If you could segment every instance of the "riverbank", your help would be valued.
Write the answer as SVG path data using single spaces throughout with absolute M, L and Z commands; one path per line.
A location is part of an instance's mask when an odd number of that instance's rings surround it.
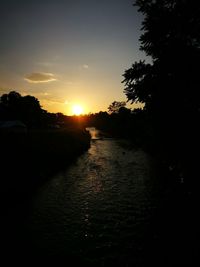
M 16 133 L 0 133 L 1 147 L 1 153 L 2 157 L 1 164 L 1 196 L 4 196 L 8 194 L 11 196 L 16 192 L 20 193 L 29 192 L 33 190 L 46 181 L 47 177 L 51 177 L 55 172 L 65 168 L 82 153 L 90 147 L 90 136 L 88 132 L 81 129 L 72 129 L 70 130 L 39 130 L 29 131 L 25 133 L 20 132 Z
M 20 258 L 21 260 L 26 259 L 26 251 L 24 228 L 24 223 L 30 212 L 32 200 L 38 189 L 40 188 L 58 172 L 64 170 L 83 153 L 90 147 L 90 136 L 88 132 L 81 129 L 74 128 L 69 130 L 28 131 L 27 133 L 17 132 L 19 133 L 0 133 L 1 147 L 1 159 L 0 180 L 1 184 L 0 188 L 1 228 L 0 232 L 2 240 L 3 248 L 0 256 L 4 256 L 6 260 L 11 256 Z M 23 256 L 21 254 L 23 250 Z

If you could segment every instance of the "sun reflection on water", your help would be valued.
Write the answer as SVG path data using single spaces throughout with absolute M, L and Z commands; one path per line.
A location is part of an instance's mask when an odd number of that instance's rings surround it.
M 86 130 L 89 131 L 89 132 L 91 136 L 91 138 L 92 140 L 99 139 L 99 130 L 98 130 L 94 127 L 87 127 Z

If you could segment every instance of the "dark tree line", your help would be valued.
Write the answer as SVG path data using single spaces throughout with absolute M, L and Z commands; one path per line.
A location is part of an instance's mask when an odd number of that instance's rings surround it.
M 28 128 L 32 128 L 39 127 L 41 123 L 41 121 L 46 112 L 42 109 L 38 100 L 38 99 L 33 96 L 28 95 L 26 96 L 20 96 L 22 95 L 15 91 L 11 91 L 10 93 L 4 94 L 0 97 L 0 119 L 1 121 L 10 120 L 19 120 L 26 124 Z
M 8 93 L 0 96 L 0 121 L 6 121 L 19 120 L 26 125 L 28 129 L 51 129 L 62 128 L 70 124 L 68 116 L 61 113 L 52 113 L 48 112 L 42 108 L 38 99 L 33 96 L 29 95 L 23 96 L 19 93 L 15 91 L 11 91 Z
M 136 0 L 135 4 L 144 16 L 142 27 L 143 32 L 140 38 L 141 50 L 151 57 L 152 63 L 148 64 L 143 61 L 135 62 L 130 69 L 126 70 L 124 74 L 125 93 L 129 101 L 135 102 L 139 101 L 145 104 L 144 110 L 148 115 L 154 130 L 154 135 L 151 137 L 156 141 L 157 149 L 163 156 L 169 165 L 173 168 L 177 169 L 177 175 L 181 175 L 188 180 L 195 180 L 198 162 L 194 154 L 199 146 L 200 100 L 199 99 L 200 81 L 199 68 L 198 68 L 200 57 L 200 6 L 199 1 L 181 0 Z
M 7 121 L 19 120 L 26 125 L 28 129 L 46 130 L 53 129 L 69 129 L 85 128 L 88 126 L 95 126 L 100 129 L 106 132 L 110 135 L 117 136 L 131 137 L 131 135 L 135 137 L 137 127 L 138 123 L 135 122 L 139 120 L 141 125 L 141 115 L 137 116 L 140 112 L 136 110 L 133 112 L 129 109 L 125 107 L 127 102 L 121 101 L 115 101 L 110 104 L 108 108 L 108 112 L 103 112 L 101 111 L 95 114 L 91 114 L 79 116 L 67 116 L 59 112 L 57 113 L 50 113 L 43 109 L 40 104 L 39 100 L 33 96 L 28 95 L 24 97 L 15 91 L 12 91 L 4 95 L 0 96 L 0 122 Z M 140 117 L 140 120 L 136 119 Z

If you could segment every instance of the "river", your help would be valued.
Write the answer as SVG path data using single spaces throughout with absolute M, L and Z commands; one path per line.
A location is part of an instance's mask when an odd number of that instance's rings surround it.
M 59 256 L 64 256 L 68 259 L 88 265 L 97 266 L 109 266 L 113 264 L 124 266 L 130 266 L 133 264 L 141 264 L 147 255 L 148 246 L 151 238 L 150 229 L 151 222 L 156 206 L 152 180 L 153 176 L 152 167 L 152 160 L 144 151 L 137 149 L 130 149 L 129 143 L 124 140 L 118 140 L 110 138 L 99 138 L 97 130 L 91 128 L 92 137 L 90 149 L 81 156 L 64 172 L 58 174 L 41 188 L 37 193 L 33 200 L 31 211 L 26 223 L 26 228 L 29 245 L 34 253 Z

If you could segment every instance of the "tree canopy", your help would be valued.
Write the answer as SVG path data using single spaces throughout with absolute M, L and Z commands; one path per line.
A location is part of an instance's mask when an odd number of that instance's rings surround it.
M 119 113 L 119 111 L 120 109 L 125 107 L 126 106 L 126 102 L 122 101 L 115 101 L 111 103 L 108 108 L 108 113 L 110 114 Z
M 38 99 L 33 96 L 28 95 L 24 96 L 21 96 L 21 94 L 15 91 L 12 91 L 7 94 L 3 94 L 0 98 L 0 108 L 1 110 L 0 115 L 0 119 L 3 120 L 20 120 L 25 123 L 28 127 L 32 128 L 39 127 L 43 124 L 46 118 L 44 118 L 47 113 L 46 111 L 42 109 Z
M 126 70 L 124 74 L 125 92 L 129 101 L 135 102 L 139 101 L 146 104 L 146 109 L 156 111 L 165 111 L 170 109 L 175 110 L 179 109 L 184 110 L 193 110 L 196 112 L 200 107 L 198 99 L 200 80 L 199 71 L 197 67 L 200 59 L 200 6 L 198 1 L 182 0 L 138 0 L 134 3 L 144 15 L 144 19 L 142 25 L 142 34 L 140 38 L 141 45 L 140 49 L 153 59 L 151 64 L 146 64 L 145 61 L 135 62 L 130 69 Z
M 194 164 L 197 160 L 192 156 L 194 147 L 199 144 L 199 131 L 198 124 L 200 120 L 200 103 L 199 99 L 200 81 L 199 65 L 200 57 L 200 6 L 199 1 L 183 0 L 136 0 L 135 4 L 140 12 L 145 16 L 142 25 L 142 33 L 140 39 L 140 49 L 145 52 L 147 57 L 151 57 L 150 64 L 143 61 L 136 62 L 128 69 L 123 73 L 125 87 L 124 91 L 129 102 L 141 102 L 145 104 L 144 111 L 148 114 L 154 129 L 154 139 L 158 141 L 158 146 L 168 155 L 171 162 L 176 158 L 177 166 L 181 166 L 182 172 L 190 172 L 195 169 Z

